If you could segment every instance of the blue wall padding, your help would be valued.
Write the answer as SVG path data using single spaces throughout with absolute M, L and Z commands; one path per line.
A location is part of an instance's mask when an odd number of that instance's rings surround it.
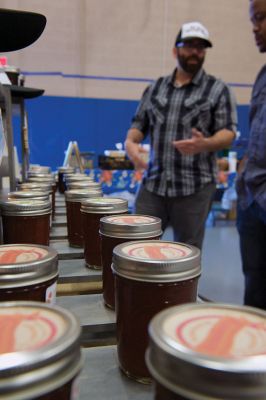
M 34 164 L 47 165 L 51 166 L 53 170 L 62 165 L 64 158 L 64 151 L 67 149 L 69 141 L 77 141 L 81 152 L 93 151 L 96 153 L 96 157 L 107 149 L 115 149 L 115 143 L 120 142 L 124 142 L 125 136 L 139 101 L 123 100 L 95 99 L 43 96 L 38 98 L 25 101 L 28 114 L 29 128 L 30 162 Z M 239 129 L 243 137 L 247 138 L 248 132 L 248 106 L 238 106 L 239 122 Z M 18 149 L 19 159 L 21 159 L 20 118 L 16 114 L 13 118 L 14 122 L 14 142 Z

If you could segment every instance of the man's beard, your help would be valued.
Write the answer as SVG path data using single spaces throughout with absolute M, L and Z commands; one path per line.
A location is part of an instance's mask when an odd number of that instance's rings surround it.
M 186 57 L 178 55 L 178 60 L 179 64 L 184 71 L 190 74 L 194 75 L 200 70 L 202 66 L 204 61 L 204 57 L 202 58 L 200 58 L 196 56 L 195 55 Z M 198 62 L 196 63 L 189 63 L 190 60 L 195 60 Z

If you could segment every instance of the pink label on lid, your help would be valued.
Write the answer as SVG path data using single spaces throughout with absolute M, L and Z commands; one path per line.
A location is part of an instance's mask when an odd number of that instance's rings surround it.
M 261 354 L 266 354 L 266 321 L 261 317 L 255 315 L 228 310 L 210 309 L 200 312 L 192 312 L 188 311 L 170 318 L 165 323 L 164 328 L 166 333 L 173 339 L 185 347 L 196 352 L 211 356 L 227 358 L 232 358 L 243 357 Z
M 28 246 L 21 246 L 15 245 L 17 246 L 12 246 L 0 248 L 0 265 L 14 264 L 21 263 L 31 262 L 42 259 L 48 254 L 47 250 L 41 248 Z
M 0 354 L 26 350 L 34 350 L 43 347 L 56 340 L 62 333 L 66 331 L 66 325 L 64 320 L 58 315 L 52 312 L 45 310 L 17 308 L 13 310 L 6 309 L 0 310 Z
M 153 243 L 141 242 L 143 243 L 138 243 L 124 246 L 122 251 L 129 256 L 136 258 L 155 260 L 172 260 L 179 259 L 191 254 L 191 250 L 187 247 L 175 243 L 157 242 L 158 243 L 152 242 Z
M 122 216 L 118 216 L 110 217 L 108 218 L 108 222 L 112 222 L 117 224 L 126 225 L 139 225 L 143 224 L 152 223 L 156 220 L 155 219 L 151 217 L 142 216 L 126 215 L 124 216 L 120 215 Z

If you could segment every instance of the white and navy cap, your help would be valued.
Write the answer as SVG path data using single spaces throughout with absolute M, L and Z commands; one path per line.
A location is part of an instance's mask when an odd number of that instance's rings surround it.
M 175 45 L 191 39 L 201 39 L 205 41 L 206 45 L 206 47 L 212 47 L 212 43 L 209 39 L 209 33 L 207 29 L 199 22 L 194 21 L 196 22 L 192 22 L 184 23 L 181 28 L 176 38 Z

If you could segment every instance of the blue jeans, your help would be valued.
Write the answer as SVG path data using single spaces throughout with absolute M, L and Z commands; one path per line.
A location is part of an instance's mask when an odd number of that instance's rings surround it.
M 247 209 L 243 210 L 238 205 L 237 227 L 240 237 L 240 248 L 242 261 L 242 265 L 245 281 L 245 285 L 244 304 L 264 309 L 266 309 L 266 212 L 254 201 Z

